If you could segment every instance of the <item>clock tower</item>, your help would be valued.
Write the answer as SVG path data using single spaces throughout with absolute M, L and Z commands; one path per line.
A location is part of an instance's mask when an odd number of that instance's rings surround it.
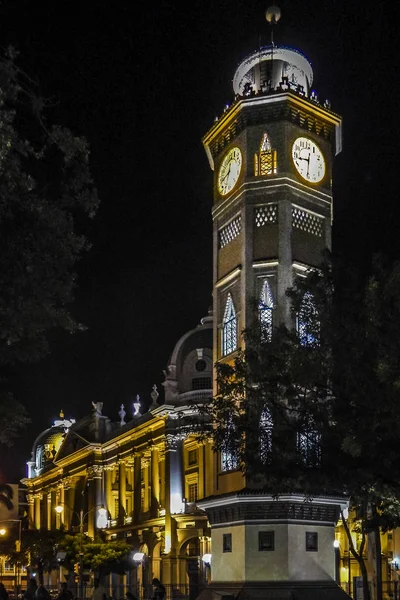
M 245 58 L 238 67 L 233 78 L 234 101 L 202 139 L 214 177 L 213 232 L 213 265 L 214 363 L 229 356 L 241 345 L 240 334 L 250 323 L 253 313 L 254 299 L 258 303 L 260 320 L 268 336 L 278 323 L 292 324 L 286 291 L 292 284 L 294 277 L 322 263 L 322 249 L 331 247 L 332 197 L 332 161 L 341 149 L 341 118 L 331 110 L 329 101 L 321 102 L 312 87 L 313 73 L 309 60 L 298 50 L 272 43 Z
M 214 363 L 233 360 L 236 350 L 244 344 L 240 333 L 252 323 L 255 303 L 263 333 L 268 340 L 277 324 L 294 325 L 286 292 L 297 276 L 322 263 L 324 249 L 331 247 L 332 200 L 332 165 L 334 157 L 341 149 L 341 118 L 331 110 L 329 101 L 321 102 L 312 87 L 313 73 L 309 60 L 296 49 L 272 44 L 243 59 L 233 77 L 234 100 L 202 140 L 214 175 L 213 196 L 213 341 Z M 347 505 L 347 498 L 320 496 L 306 502 L 302 494 L 271 496 L 267 490 L 247 487 L 233 455 L 226 451 L 221 454 L 215 478 L 214 494 L 197 503 L 205 511 L 211 526 L 210 584 L 199 598 L 206 600 L 220 596 L 255 598 L 318 599 L 322 597 L 340 600 L 348 598 L 335 582 L 337 571 L 334 546 L 335 528 L 341 508 Z M 267 11 L 267 20 L 277 21 L 279 9 L 273 7 Z

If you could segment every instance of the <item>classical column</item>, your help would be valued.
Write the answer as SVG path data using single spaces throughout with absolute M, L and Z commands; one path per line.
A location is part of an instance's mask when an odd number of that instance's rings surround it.
M 198 455 L 198 499 L 205 497 L 205 468 L 204 463 L 205 465 L 205 444 L 202 443 L 198 445 L 197 451 Z
M 133 499 L 133 521 L 135 524 L 139 523 L 140 514 L 141 510 L 141 454 L 135 454 L 134 461 L 134 490 Z
M 27 493 L 28 511 L 28 528 L 30 529 L 34 529 L 35 527 L 35 495 L 29 493 L 28 495 Z
M 95 534 L 97 520 L 98 510 L 103 503 L 102 484 L 102 472 L 103 470 L 101 465 L 92 465 L 87 469 L 88 473 L 89 489 L 87 518 L 88 532 L 89 537 L 94 538 Z
M 158 510 L 160 502 L 159 475 L 159 455 L 157 447 L 153 445 L 151 452 L 151 516 L 154 518 L 158 517 Z
M 163 579 L 165 584 L 172 584 L 176 583 L 177 577 L 177 559 L 176 554 L 178 545 L 176 531 L 176 522 L 172 515 L 183 512 L 182 473 L 182 443 L 175 434 L 166 434 L 165 463 L 165 507 L 166 511 L 165 518 L 165 546 L 164 551 L 166 556 L 163 559 Z
M 124 522 L 124 518 L 126 513 L 125 506 L 126 508 L 126 465 L 124 459 L 118 459 L 119 469 L 119 476 L 118 499 L 118 524 L 123 526 Z
M 52 497 L 51 499 L 52 494 L 50 490 L 49 490 L 46 495 L 47 507 L 47 514 L 46 512 L 47 520 L 47 529 L 51 531 L 52 521 Z
M 114 471 L 114 467 L 112 465 L 108 465 L 108 466 L 104 468 L 105 474 L 105 504 L 107 509 L 109 513 L 112 517 L 116 517 L 118 515 L 114 515 L 114 507 L 112 491 L 112 487 Z
M 34 528 L 39 529 L 41 528 L 41 500 L 43 500 L 43 495 L 39 493 L 38 493 L 34 495 Z
M 146 453 L 146 454 L 142 456 L 141 465 L 143 476 L 143 484 L 144 492 L 143 505 L 142 509 L 146 514 L 150 509 L 149 494 L 149 490 L 151 485 L 150 480 L 149 474 L 150 466 L 150 453 Z

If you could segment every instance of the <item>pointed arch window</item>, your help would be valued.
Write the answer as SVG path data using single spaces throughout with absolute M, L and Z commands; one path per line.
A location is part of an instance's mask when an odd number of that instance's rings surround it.
M 301 457 L 302 461 L 306 467 L 319 467 L 321 464 L 321 433 L 317 430 L 313 421 L 310 421 L 307 426 L 303 426 L 301 430 L 297 434 L 297 450 Z
M 234 433 L 235 435 L 235 427 L 230 417 L 226 426 L 226 434 L 225 438 L 224 443 L 221 450 L 221 471 L 228 471 L 237 470 L 239 467 L 239 453 L 237 448 L 235 444 Z
M 237 349 L 237 317 L 232 297 L 230 292 L 227 297 L 224 314 L 223 320 L 222 341 L 222 355 L 225 356 L 231 353 Z
M 263 464 L 267 464 L 271 461 L 272 453 L 272 443 L 273 423 L 272 416 L 268 408 L 264 408 L 260 418 L 260 456 Z
M 277 152 L 272 147 L 270 139 L 268 133 L 264 131 L 260 144 L 260 148 L 259 152 L 255 154 L 254 159 L 254 172 L 255 176 L 273 175 L 277 173 Z
M 265 279 L 263 283 L 259 299 L 259 317 L 261 332 L 262 339 L 265 341 L 271 341 L 272 337 L 273 317 L 274 302 L 271 287 L 268 279 Z
M 320 332 L 320 324 L 318 312 L 315 305 L 315 301 L 313 296 L 310 292 L 306 292 L 303 297 L 297 317 L 296 322 L 296 327 L 300 342 L 304 346 L 316 346 L 319 344 Z

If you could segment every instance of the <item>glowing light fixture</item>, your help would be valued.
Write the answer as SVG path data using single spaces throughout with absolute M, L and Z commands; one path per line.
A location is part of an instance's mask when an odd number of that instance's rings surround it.
M 211 560 L 212 556 L 210 553 L 207 553 L 202 556 L 202 562 L 206 564 L 206 565 L 210 565 L 211 564 Z
M 337 540 L 335 539 L 333 543 L 333 544 L 335 548 L 339 548 L 340 544 L 339 540 Z
M 136 562 L 143 562 L 145 555 L 144 553 L 140 552 L 136 552 L 133 556 L 133 560 Z

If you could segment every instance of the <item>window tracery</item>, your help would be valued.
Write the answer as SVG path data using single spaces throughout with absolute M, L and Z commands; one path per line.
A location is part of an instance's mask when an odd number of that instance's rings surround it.
M 255 176 L 272 175 L 277 174 L 277 152 L 272 147 L 270 139 L 268 133 L 264 132 L 261 140 L 259 152 L 255 154 L 254 159 L 254 172 Z
M 223 320 L 222 341 L 222 355 L 225 356 L 231 353 L 237 349 L 237 318 L 235 309 L 232 297 L 230 293 L 228 293 L 225 308 Z
M 271 341 L 272 337 L 273 317 L 274 302 L 271 287 L 267 278 L 263 283 L 259 299 L 259 317 L 261 332 L 262 339 L 265 341 Z

